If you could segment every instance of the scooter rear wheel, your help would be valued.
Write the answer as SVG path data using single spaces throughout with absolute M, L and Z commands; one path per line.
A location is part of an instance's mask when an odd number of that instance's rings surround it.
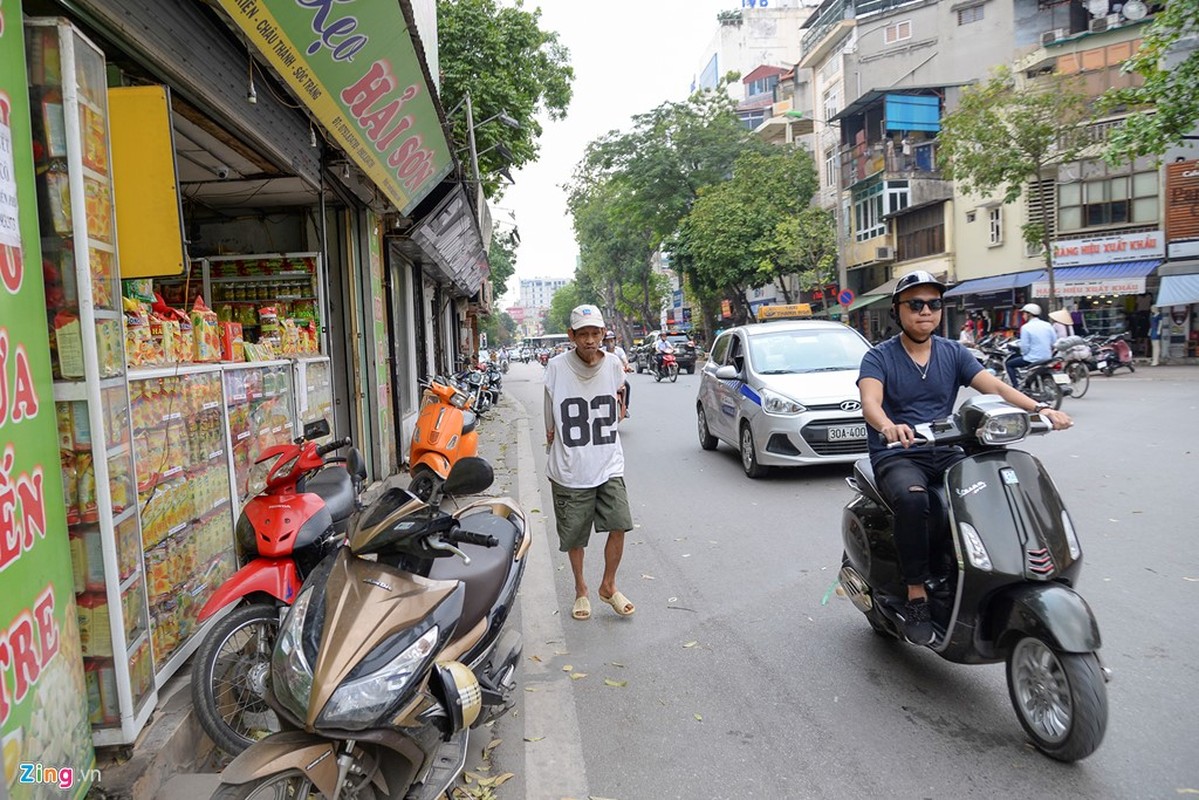
M 1071 396 L 1075 398 L 1080 398 L 1085 395 L 1089 387 L 1089 371 L 1084 363 L 1080 362 L 1071 362 L 1067 369 L 1067 373 L 1071 380 L 1071 384 L 1073 391 Z
M 279 719 L 263 698 L 272 652 L 279 629 L 279 609 L 275 604 L 251 603 L 235 609 L 219 621 L 208 633 L 196 653 L 192 676 L 192 699 L 201 726 L 220 750 L 235 756 L 270 733 L 280 730 Z
M 1072 762 L 1086 757 L 1097 749 L 1104 736 L 1108 714 L 1106 688 L 1097 657 L 1092 653 L 1060 653 L 1040 638 L 1024 635 L 1008 654 L 1006 670 L 1010 697 L 1020 723 L 1039 751 L 1059 761 Z

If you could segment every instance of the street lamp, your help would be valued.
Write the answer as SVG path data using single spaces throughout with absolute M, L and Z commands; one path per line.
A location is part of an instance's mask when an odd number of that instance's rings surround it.
M 476 213 L 478 219 L 482 220 L 483 202 L 481 179 L 478 161 L 479 155 L 476 144 L 475 132 L 476 128 L 493 121 L 497 121 L 509 128 L 517 129 L 521 127 L 520 123 L 505 112 L 501 112 L 480 122 L 477 126 L 474 121 L 472 100 L 468 91 L 464 97 L 469 146 L 473 176 L 476 187 Z M 500 172 L 506 176 L 510 182 L 514 182 L 504 169 Z

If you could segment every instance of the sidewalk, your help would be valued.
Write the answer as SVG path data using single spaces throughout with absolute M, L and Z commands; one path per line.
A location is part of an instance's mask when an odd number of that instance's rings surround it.
M 97 750 L 97 766 L 103 778 L 88 794 L 89 800 L 160 800 L 164 798 L 200 799 L 210 797 L 219 784 L 219 771 L 230 759 L 214 747 L 200 727 L 191 703 L 189 662 L 159 692 L 160 702 L 145 729 L 132 747 L 101 748 Z M 479 423 L 479 452 L 495 469 L 495 482 L 486 495 L 518 497 L 518 425 L 514 422 L 520 414 L 515 402 L 507 395 L 501 395 L 500 401 Z M 408 476 L 402 473 L 377 483 L 364 492 L 364 501 L 368 503 L 390 486 L 407 486 Z

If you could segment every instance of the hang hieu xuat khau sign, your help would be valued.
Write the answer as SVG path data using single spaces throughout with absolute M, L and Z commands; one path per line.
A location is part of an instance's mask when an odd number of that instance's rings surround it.
M 218 0 L 225 12 L 354 162 L 405 215 L 452 170 L 453 160 L 412 36 L 413 31 L 398 2 L 347 2 L 335 0 Z

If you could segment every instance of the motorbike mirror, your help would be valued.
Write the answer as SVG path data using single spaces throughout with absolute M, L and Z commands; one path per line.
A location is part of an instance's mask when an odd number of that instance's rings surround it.
M 485 459 L 477 457 L 465 457 L 458 460 L 451 469 L 442 487 L 443 493 L 451 495 L 464 494 L 475 494 L 483 491 L 490 487 L 494 480 L 494 472 L 492 467 Z
M 347 470 L 350 474 L 352 478 L 358 481 L 365 481 L 367 477 L 367 472 L 364 458 L 360 450 L 355 447 L 351 447 L 346 457 Z
M 327 419 L 321 419 L 305 424 L 303 431 L 303 438 L 306 440 L 313 440 L 330 435 L 331 430 Z

